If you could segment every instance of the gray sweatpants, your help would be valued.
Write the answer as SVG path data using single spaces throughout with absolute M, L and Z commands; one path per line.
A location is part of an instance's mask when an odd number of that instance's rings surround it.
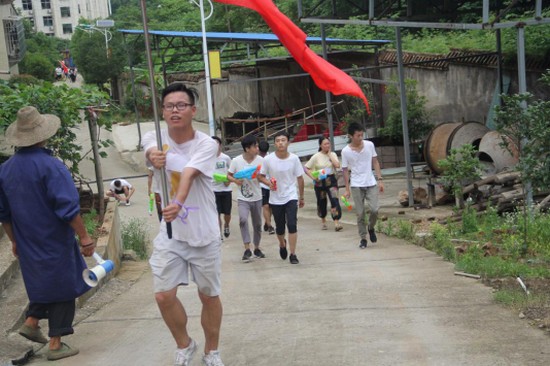
M 379 207 L 378 198 L 378 186 L 369 187 L 351 187 L 351 194 L 354 202 L 357 218 L 357 223 L 359 235 L 361 239 L 367 239 L 367 229 L 365 223 L 365 206 L 364 202 L 366 199 L 370 211 L 368 223 L 368 229 L 374 229 L 377 220 Z
M 253 236 L 253 243 L 255 247 L 258 247 L 260 243 L 261 237 L 262 209 L 262 200 L 260 200 L 251 202 L 240 200 L 238 202 L 239 224 L 242 238 L 244 244 L 251 243 L 248 220 L 249 214 L 252 220 Z

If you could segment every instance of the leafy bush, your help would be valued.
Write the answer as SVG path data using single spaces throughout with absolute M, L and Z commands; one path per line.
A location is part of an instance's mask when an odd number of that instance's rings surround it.
M 149 228 L 144 219 L 133 218 L 128 221 L 122 222 L 121 229 L 121 234 L 122 238 L 123 248 L 129 250 L 133 250 L 140 259 L 146 259 L 148 256 L 147 243 L 149 239 L 148 234 Z
M 45 56 L 41 54 L 37 53 L 32 53 L 28 52 L 25 56 L 22 61 L 19 65 L 21 73 L 28 74 L 40 79 L 53 82 L 54 80 L 54 70 L 55 68 L 50 60 Z

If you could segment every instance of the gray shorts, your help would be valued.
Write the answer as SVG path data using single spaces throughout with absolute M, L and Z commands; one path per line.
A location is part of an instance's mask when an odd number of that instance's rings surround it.
M 189 269 L 191 273 L 193 282 L 197 284 L 199 292 L 207 296 L 219 296 L 221 292 L 221 240 L 218 240 L 208 245 L 201 247 L 192 247 L 186 242 L 167 238 L 166 233 L 160 232 L 154 240 L 154 249 L 149 261 L 153 275 L 154 289 L 155 293 L 169 291 L 181 285 L 189 285 Z

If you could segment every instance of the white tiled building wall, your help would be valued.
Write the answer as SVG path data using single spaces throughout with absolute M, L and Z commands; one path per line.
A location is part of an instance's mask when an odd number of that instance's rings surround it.
M 80 18 L 92 20 L 95 25 L 95 20 L 108 18 L 110 14 L 110 0 L 14 0 L 13 4 L 16 9 L 21 10 L 21 15 L 29 19 L 37 31 L 53 36 L 61 38 L 70 39 L 74 32 Z

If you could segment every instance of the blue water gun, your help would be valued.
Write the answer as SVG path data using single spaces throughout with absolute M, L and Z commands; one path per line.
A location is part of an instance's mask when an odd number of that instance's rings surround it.
M 256 178 L 257 175 L 261 168 L 261 165 L 257 165 L 256 167 L 251 167 L 243 169 L 235 173 L 233 177 L 236 179 L 252 179 Z

